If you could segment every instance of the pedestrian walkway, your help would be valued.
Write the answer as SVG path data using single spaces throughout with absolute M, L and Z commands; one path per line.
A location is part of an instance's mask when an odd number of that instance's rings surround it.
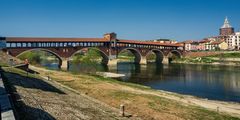
M 1 74 L 0 75 L 0 102 L 1 116 L 1 120 L 15 120 L 15 117 L 14 116 L 12 107 L 10 103 L 9 96 L 6 90 L 2 79 Z

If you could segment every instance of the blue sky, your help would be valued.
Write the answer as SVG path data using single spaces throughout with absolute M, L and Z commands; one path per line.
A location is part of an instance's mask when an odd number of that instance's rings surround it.
M 161 38 L 168 38 L 180 41 L 188 39 L 198 40 L 209 36 L 218 35 L 218 29 L 222 26 L 225 16 L 228 16 L 231 24 L 238 31 L 240 27 L 240 0 L 0 0 L 0 36 L 49 37 L 102 37 L 103 34 L 109 32 L 115 32 L 118 34 L 118 38 L 147 40 Z

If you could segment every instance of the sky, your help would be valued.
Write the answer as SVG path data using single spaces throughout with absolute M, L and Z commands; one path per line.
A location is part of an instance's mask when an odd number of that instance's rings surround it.
M 231 24 L 237 32 L 240 28 L 240 0 L 0 0 L 0 36 L 11 37 L 79 37 L 95 38 L 96 37 L 101 38 L 104 33 L 114 32 L 117 33 L 118 38 L 124 39 L 141 40 L 149 40 L 163 38 L 173 39 L 178 41 L 189 40 L 199 40 L 206 37 L 215 36 L 219 34 L 219 29 L 222 25 L 226 16 L 227 16 Z

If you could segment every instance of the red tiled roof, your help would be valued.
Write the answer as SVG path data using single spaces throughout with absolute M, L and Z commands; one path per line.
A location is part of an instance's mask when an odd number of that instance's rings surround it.
M 189 44 L 193 42 L 193 40 L 185 40 L 187 41 L 183 41 L 182 43 Z
M 6 41 L 9 42 L 37 42 L 35 41 L 40 42 L 80 42 L 84 41 L 88 42 L 86 41 L 93 42 L 107 42 L 109 41 L 103 38 L 35 38 L 19 37 L 6 37 Z
M 138 44 L 147 45 L 155 45 L 170 46 L 174 46 L 178 47 L 183 46 L 178 44 L 163 43 L 149 41 L 145 41 L 133 40 L 127 40 L 119 39 L 118 43 L 119 42 L 126 43 Z
M 217 44 L 222 44 L 220 43 L 224 42 L 224 40 L 219 40 L 221 41 L 215 41 L 210 44 L 216 45 Z
M 199 41 L 199 43 L 206 43 L 212 41 L 210 40 L 203 40 Z

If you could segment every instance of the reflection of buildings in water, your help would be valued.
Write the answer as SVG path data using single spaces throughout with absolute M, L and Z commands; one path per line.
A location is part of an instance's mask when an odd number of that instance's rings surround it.
M 239 92 L 239 96 L 240 94 L 240 80 L 238 80 L 234 79 L 236 80 L 231 80 L 230 83 L 231 89 L 236 92 Z
M 240 81 L 239 76 L 232 75 L 228 77 L 231 77 L 229 78 L 224 80 L 224 85 L 223 83 L 225 90 L 236 92 L 238 92 L 239 96 L 240 94 Z

